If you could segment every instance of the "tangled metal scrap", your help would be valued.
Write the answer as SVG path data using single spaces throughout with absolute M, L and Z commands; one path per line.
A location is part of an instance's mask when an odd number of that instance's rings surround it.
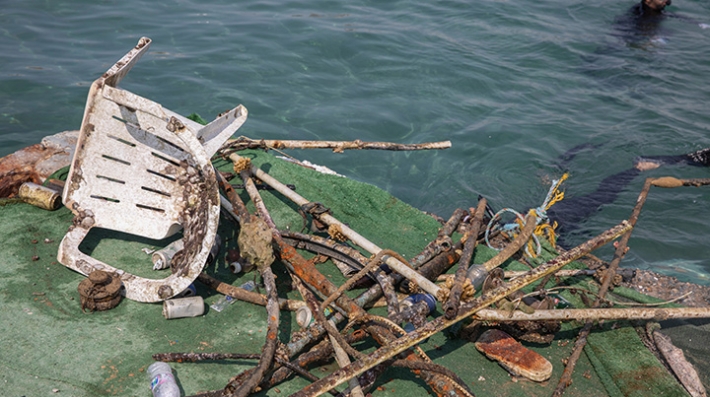
M 266 306 L 268 322 L 266 341 L 260 355 L 207 353 L 164 353 L 154 355 L 154 359 L 165 361 L 193 361 L 238 358 L 260 358 L 257 366 L 238 374 L 228 381 L 224 389 L 203 393 L 198 396 L 244 396 L 276 385 L 295 373 L 314 382 L 292 396 L 315 396 L 328 393 L 338 396 L 363 396 L 388 366 L 406 367 L 424 380 L 436 396 L 473 396 L 472 391 L 454 372 L 432 362 L 417 345 L 434 334 L 465 320 L 475 320 L 466 327 L 476 326 L 482 320 L 506 319 L 518 323 L 581 319 L 586 321 L 555 394 L 560 396 L 568 384 L 576 360 L 596 319 L 653 319 L 675 317 L 708 317 L 708 309 L 609 309 L 601 307 L 622 258 L 630 235 L 651 186 L 670 187 L 710 185 L 709 179 L 648 178 L 630 218 L 584 243 L 506 282 L 495 268 L 516 253 L 528 242 L 535 223 L 531 214 L 517 237 L 483 268 L 489 279 L 496 273 L 500 279 L 484 288 L 477 297 L 468 274 L 473 251 L 481 238 L 487 201 L 481 198 L 476 208 L 455 211 L 443 225 L 437 237 L 409 262 L 393 251 L 381 249 L 336 219 L 332 214 L 304 198 L 263 171 L 251 165 L 250 161 L 231 151 L 230 157 L 259 216 L 250 214 L 241 199 L 217 171 L 220 187 L 229 200 L 226 205 L 240 225 L 240 249 L 254 251 L 249 259 L 256 265 L 264 281 L 267 298 L 223 284 L 203 274 L 199 279 L 223 293 Z M 573 261 L 620 236 L 614 258 L 602 279 L 601 288 L 591 309 L 563 310 L 538 310 L 531 314 L 490 309 L 512 300 L 523 306 L 516 292 L 538 280 L 545 280 Z M 274 189 L 304 209 L 317 208 L 308 212 L 334 238 L 328 239 L 312 235 L 278 230 L 262 200 L 255 183 L 255 178 Z M 286 266 L 307 307 L 313 313 L 314 321 L 304 330 L 295 332 L 286 344 L 278 340 L 279 307 L 293 309 L 304 305 L 300 302 L 278 300 L 271 265 L 275 257 Z M 349 280 L 338 288 L 314 266 L 319 256 L 307 261 L 296 249 L 309 250 L 351 267 Z M 432 295 L 442 304 L 445 314 L 428 321 L 430 301 L 422 300 L 403 306 L 396 291 L 408 293 L 423 291 Z M 306 369 L 309 364 L 334 357 L 341 368 L 320 380 Z M 388 318 L 374 315 L 364 310 L 383 296 L 387 306 Z M 381 346 L 369 355 L 357 350 L 358 343 L 370 337 Z M 443 287 L 432 282 L 458 262 L 458 269 Z M 372 284 L 355 299 L 342 294 L 348 288 Z M 370 259 L 337 240 L 347 239 L 372 254 Z M 453 243 L 451 237 L 457 229 L 462 235 L 461 241 Z M 349 385 L 341 393 L 334 388 L 344 383 Z M 400 327 L 401 323 L 411 324 L 407 331 Z M 385 272 L 385 263 L 393 272 Z
M 309 201 L 235 153 L 240 149 L 330 148 L 337 152 L 354 149 L 416 150 L 449 148 L 449 141 L 409 145 L 374 142 L 320 142 L 256 141 L 242 137 L 222 145 L 244 122 L 248 113 L 241 104 L 204 127 L 147 99 L 116 87 L 152 42 L 145 37 L 91 86 L 78 143 L 64 194 L 64 204 L 75 213 L 75 219 L 60 246 L 58 257 L 63 265 L 89 276 L 81 306 L 93 310 L 115 301 L 119 276 L 127 298 L 148 303 L 172 298 L 196 279 L 224 294 L 266 307 L 268 328 L 261 354 L 185 353 L 155 354 L 154 359 L 164 361 L 187 361 L 233 359 L 258 359 L 257 365 L 230 378 L 223 389 L 199 394 L 203 396 L 243 396 L 272 387 L 295 373 L 313 382 L 292 396 L 317 396 L 328 392 L 337 396 L 364 396 L 388 366 L 410 368 L 437 396 L 473 396 L 471 389 L 452 371 L 435 363 L 416 345 L 444 329 L 466 320 L 468 329 L 475 329 L 483 321 L 506 321 L 539 333 L 554 333 L 556 320 L 586 320 L 555 394 L 563 393 L 594 320 L 710 317 L 709 308 L 657 309 L 606 309 L 604 297 L 615 277 L 631 233 L 651 186 L 670 187 L 710 185 L 710 179 L 679 180 L 671 177 L 647 179 L 630 219 L 532 269 L 505 282 L 499 266 L 526 246 L 538 228 L 540 216 L 559 196 L 550 194 L 544 205 L 520 220 L 517 234 L 495 257 L 481 265 L 469 265 L 479 240 L 488 241 L 493 216 L 484 198 L 473 208 L 456 210 L 442 226 L 437 237 L 409 262 L 396 252 L 380 248 L 334 217 L 324 205 Z M 163 280 L 145 279 L 120 270 L 80 252 L 78 246 L 93 226 L 159 239 L 183 230 L 183 249 L 173 256 L 172 274 Z M 519 290 L 541 279 L 536 294 L 545 297 L 547 281 L 565 265 L 622 236 L 595 299 L 588 310 L 550 310 L 539 302 L 528 306 Z M 221 204 L 239 224 L 239 253 L 259 271 L 265 286 L 266 296 L 228 285 L 201 273 L 209 255 L 209 243 L 215 239 Z M 255 178 L 292 201 L 319 231 L 327 231 L 332 239 L 278 230 L 261 198 Z M 316 320 L 285 343 L 278 339 L 280 309 L 293 310 L 306 307 Z M 216 151 L 231 161 L 259 215 L 251 214 L 222 173 L 214 169 L 209 159 Z M 285 265 L 303 301 L 279 300 L 271 264 L 277 259 Z M 343 267 L 350 279 L 338 287 L 314 266 L 322 255 Z M 309 364 L 334 357 L 341 368 L 320 379 L 307 371 Z M 388 318 L 369 313 L 366 309 L 382 298 L 386 303 Z M 456 273 L 442 286 L 433 282 L 458 262 Z M 380 347 L 368 355 L 356 348 L 372 338 Z M 428 320 L 436 300 L 443 306 L 444 315 Z M 354 299 L 343 292 L 355 286 L 367 289 Z M 313 251 L 319 255 L 307 261 L 297 249 Z M 368 259 L 345 241 L 372 254 Z M 458 242 L 451 241 L 455 230 L 463 236 Z M 349 387 L 341 392 L 334 389 L 347 381 Z M 416 295 L 402 299 L 395 291 Z M 509 308 L 527 308 L 524 314 Z

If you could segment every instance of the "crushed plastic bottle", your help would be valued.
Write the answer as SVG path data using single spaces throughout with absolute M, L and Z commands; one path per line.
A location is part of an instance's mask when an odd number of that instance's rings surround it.
M 147 374 L 151 382 L 150 387 L 154 397 L 180 397 L 180 390 L 172 373 L 172 369 L 167 363 L 161 362 L 155 362 L 148 367 Z
M 211 305 L 209 306 L 213 309 L 218 312 L 222 311 L 228 306 L 235 302 L 234 298 L 228 295 L 224 295 Z M 254 281 L 250 280 L 239 287 L 243 289 L 248 291 L 252 291 L 256 289 L 256 285 Z

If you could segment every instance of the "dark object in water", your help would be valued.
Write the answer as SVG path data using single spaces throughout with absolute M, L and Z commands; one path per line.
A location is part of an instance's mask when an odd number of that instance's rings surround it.
M 598 211 L 602 205 L 612 203 L 634 178 L 640 174 L 643 170 L 656 168 L 662 165 L 684 164 L 688 165 L 706 167 L 710 166 L 710 147 L 687 154 L 663 156 L 645 156 L 635 159 L 635 166 L 631 168 L 605 178 L 594 192 L 581 196 L 567 198 L 557 203 L 548 210 L 548 216 L 553 221 L 557 221 L 560 226 L 560 235 L 567 234 L 571 231 L 577 229 L 580 223 Z M 590 146 L 586 144 L 571 149 L 562 157 L 564 166 L 573 159 L 576 154 Z M 565 247 L 564 241 L 559 239 L 558 244 Z
M 661 23 L 668 14 L 663 11 L 665 7 L 671 5 L 671 0 L 642 0 L 633 6 L 622 16 L 615 23 L 619 36 L 632 47 L 639 47 L 643 48 L 650 44 L 662 41 L 662 35 L 660 29 Z
M 648 14 L 651 13 L 659 13 L 664 10 L 665 7 L 671 5 L 671 0 L 641 0 L 639 4 L 637 4 L 636 8 L 639 8 L 639 12 Z

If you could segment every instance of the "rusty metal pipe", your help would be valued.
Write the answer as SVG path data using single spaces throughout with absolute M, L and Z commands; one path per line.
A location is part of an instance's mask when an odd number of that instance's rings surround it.
M 602 283 L 599 293 L 599 298 L 594 302 L 593 307 L 598 307 L 601 301 L 604 297 L 615 275 L 621 260 L 625 255 L 628 242 L 641 210 L 649 193 L 651 186 L 655 186 L 667 188 L 672 188 L 686 186 L 691 186 L 698 187 L 710 184 L 710 179 L 679 179 L 672 177 L 663 177 L 659 178 L 647 178 L 637 200 L 636 204 L 629 219 L 631 227 L 629 231 L 623 236 L 615 250 L 614 257 L 608 268 Z M 553 397 L 557 397 L 561 396 L 566 388 L 571 382 L 571 377 L 577 362 L 587 341 L 587 337 L 591 331 L 593 322 L 587 322 L 580 332 L 577 340 L 556 388 L 553 393 Z
M 530 213 L 525 217 L 525 225 L 518 236 L 495 256 L 482 265 L 475 265 L 470 267 L 467 275 L 475 289 L 480 289 L 489 272 L 502 264 L 518 251 L 528 242 L 534 231 L 538 220 L 534 214 Z
M 456 262 L 460 260 L 462 246 L 462 242 L 457 242 L 451 250 L 440 254 L 428 262 L 424 264 L 419 268 L 419 272 L 428 279 L 433 280 L 453 266 Z M 404 293 L 414 293 L 419 292 L 418 286 L 410 280 L 404 280 L 400 283 L 399 290 Z
M 458 311 L 464 283 L 469 268 L 469 264 L 471 260 L 478 241 L 478 236 L 481 226 L 487 203 L 486 198 L 481 198 L 466 231 L 464 235 L 464 247 L 455 276 L 454 283 L 450 291 L 449 297 L 443 306 L 445 316 L 450 319 L 454 317 Z
M 626 220 L 622 223 L 606 231 L 600 235 L 578 246 L 532 270 L 526 275 L 512 280 L 507 284 L 492 290 L 473 300 L 463 305 L 455 318 L 447 319 L 442 316 L 437 318 L 417 329 L 381 348 L 369 355 L 364 360 L 359 360 L 344 368 L 338 370 L 292 395 L 292 397 L 302 397 L 317 396 L 350 378 L 361 374 L 365 371 L 395 356 L 427 338 L 472 315 L 478 311 L 541 278 L 558 270 L 573 261 L 629 231 L 632 227 Z
M 407 278 L 416 282 L 422 289 L 437 297 L 441 288 L 429 280 L 423 277 L 413 269 L 395 258 L 391 257 L 387 257 L 385 263 L 392 269 Z M 338 225 L 343 234 L 355 243 L 372 254 L 378 254 L 382 249 L 353 230 L 328 213 L 319 214 L 319 220 L 329 225 Z M 265 172 L 251 165 L 250 169 L 251 173 L 265 183 L 271 186 L 280 193 L 300 206 L 306 205 L 310 202 Z M 233 152 L 229 157 L 232 161 L 236 163 L 244 158 Z
M 280 313 L 275 278 L 270 266 L 274 258 L 270 256 L 269 263 L 257 264 L 265 286 L 267 298 L 266 308 L 267 314 L 267 329 L 266 340 L 258 364 L 247 379 L 241 384 L 236 382 L 238 376 L 231 379 L 224 389 L 225 395 L 231 396 L 244 397 L 250 394 L 262 380 L 266 372 L 272 365 L 278 342 L 278 332 Z M 215 172 L 219 182 L 233 205 L 239 213 L 241 220 L 240 224 L 250 223 L 256 220 L 248 212 L 244 204 L 228 183 L 224 179 L 219 172 Z M 240 174 L 250 196 L 261 213 L 266 210 L 253 182 L 248 173 L 242 172 Z M 266 211 L 261 218 L 266 222 L 270 221 L 270 217 Z

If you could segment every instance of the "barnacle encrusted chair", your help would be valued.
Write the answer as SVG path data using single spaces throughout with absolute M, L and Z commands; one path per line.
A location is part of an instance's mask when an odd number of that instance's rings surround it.
M 164 108 L 160 104 L 115 87 L 150 46 L 151 40 L 145 37 L 140 39 L 137 45 L 92 84 L 89 92 L 77 146 L 63 194 L 63 203 L 76 215 L 59 248 L 58 260 L 64 265 L 86 276 L 96 269 L 117 273 L 123 281 L 126 298 L 143 302 L 156 302 L 170 298 L 187 288 L 202 271 L 215 238 L 220 213 L 220 200 L 216 179 L 210 158 L 219 148 L 246 120 L 247 110 L 241 105 L 223 114 L 205 127 Z M 184 249 L 173 257 L 171 274 L 163 279 L 142 278 L 102 262 L 80 251 L 78 246 L 94 226 L 153 239 L 164 239 L 182 230 Z

